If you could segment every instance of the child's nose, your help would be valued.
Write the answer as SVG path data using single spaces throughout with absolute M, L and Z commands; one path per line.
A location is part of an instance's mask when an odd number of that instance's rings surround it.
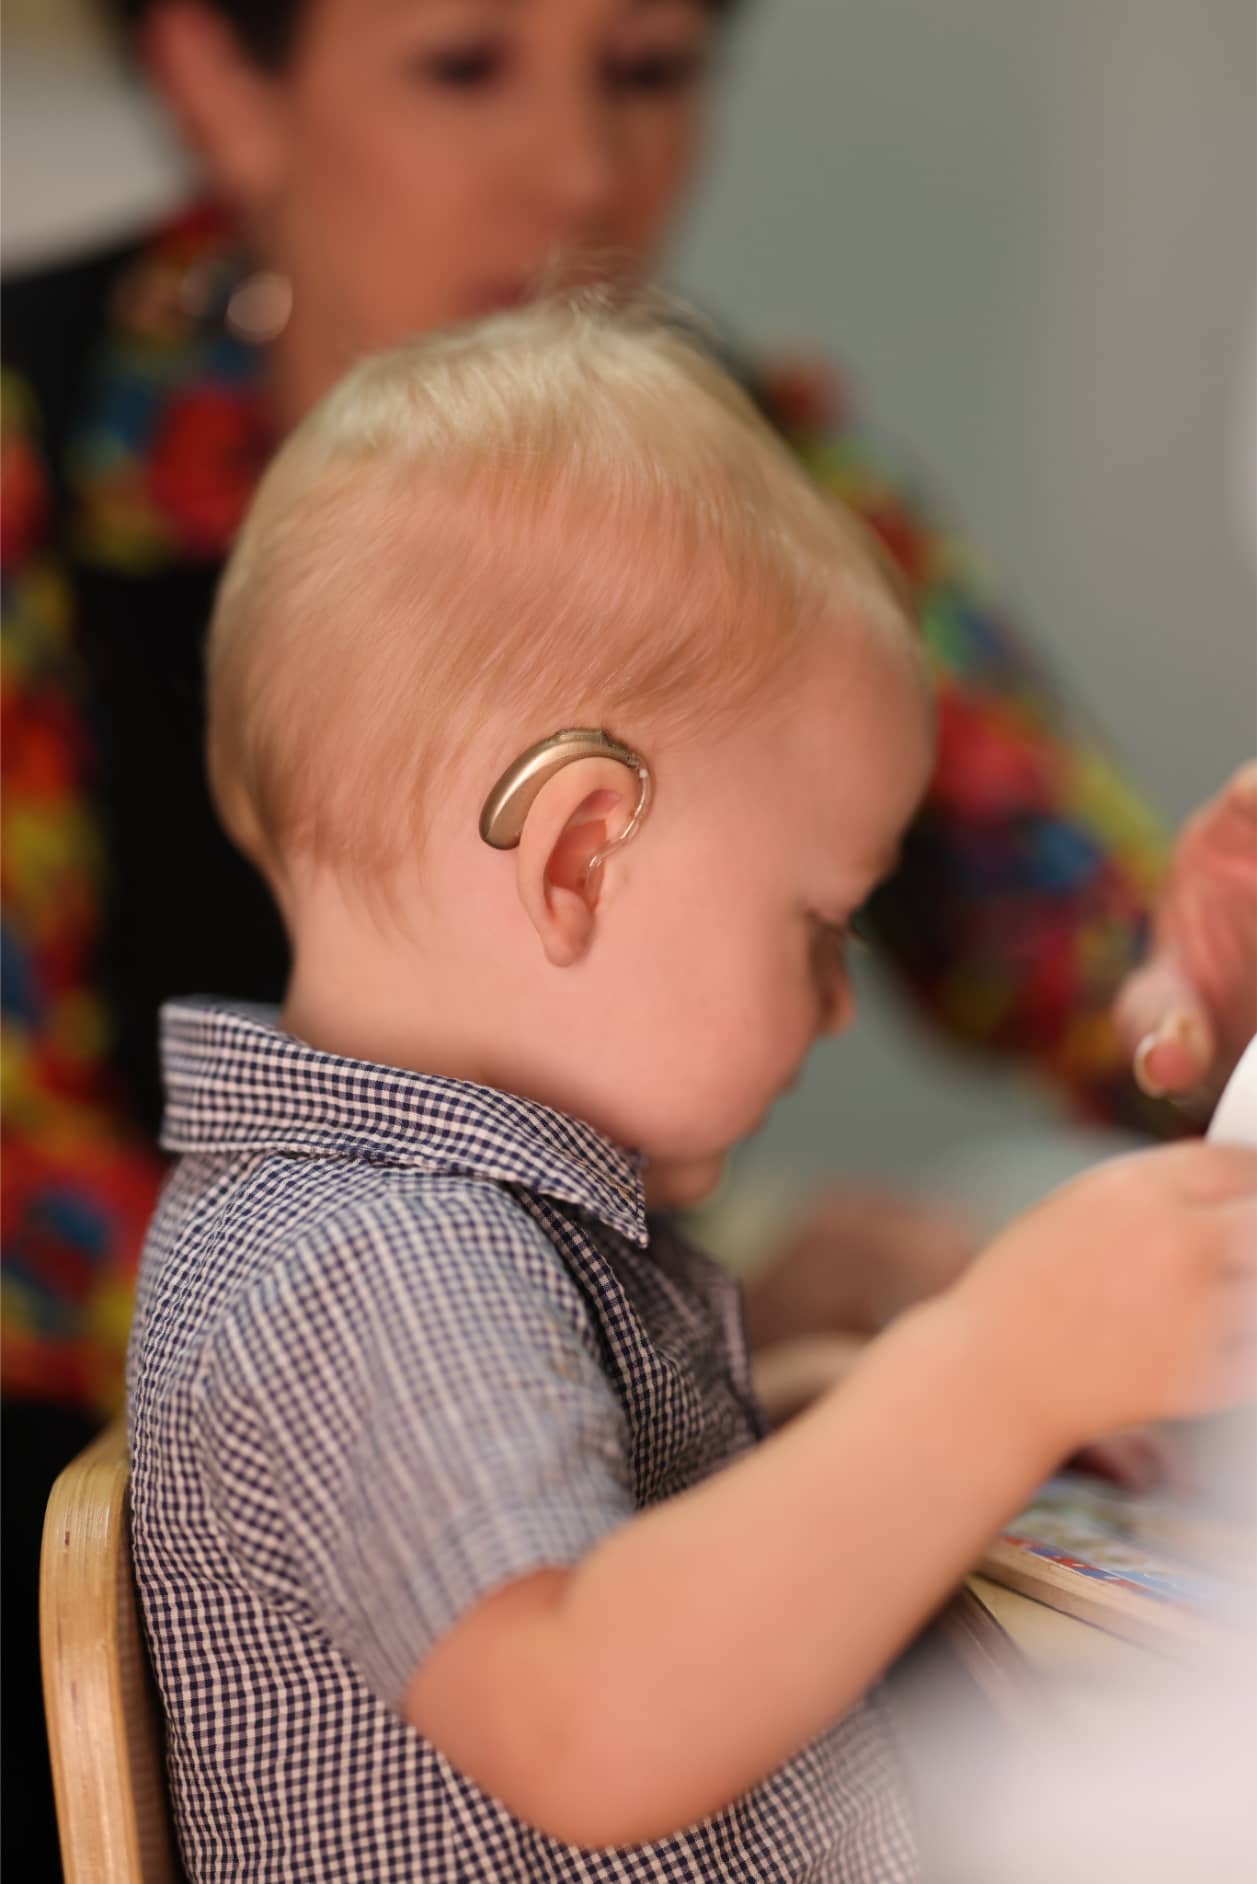
M 820 1016 L 817 1033 L 819 1038 L 835 1037 L 847 1029 L 855 1017 L 857 1004 L 854 992 L 846 975 L 842 974 L 823 992 L 820 1004 Z

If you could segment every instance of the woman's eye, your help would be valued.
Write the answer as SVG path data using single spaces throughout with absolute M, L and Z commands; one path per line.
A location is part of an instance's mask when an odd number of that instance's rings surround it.
M 506 63 L 505 50 L 490 42 L 480 42 L 425 53 L 414 62 L 414 69 L 419 77 L 430 83 L 454 90 L 472 90 L 490 84 L 501 75 Z
M 613 91 L 651 95 L 665 95 L 683 92 L 698 83 L 705 66 L 705 55 L 699 48 L 680 48 L 641 53 L 609 60 L 605 70 L 608 85 Z

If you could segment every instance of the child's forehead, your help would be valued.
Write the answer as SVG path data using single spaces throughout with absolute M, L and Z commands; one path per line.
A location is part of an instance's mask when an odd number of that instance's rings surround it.
M 905 629 L 893 631 L 877 623 L 858 633 L 835 633 L 820 639 L 780 702 L 772 736 L 771 774 L 778 799 L 835 851 L 856 851 L 873 859 L 894 849 L 901 829 L 923 794 L 933 762 L 933 709 L 924 666 Z
M 816 727 L 822 735 L 827 727 L 851 732 L 853 717 L 886 725 L 895 722 L 900 736 L 929 709 L 930 690 L 922 653 L 910 626 L 889 607 L 875 615 L 867 609 L 847 606 L 822 622 L 804 639 L 782 698 L 782 716 L 787 726 L 797 726 L 801 720 Z

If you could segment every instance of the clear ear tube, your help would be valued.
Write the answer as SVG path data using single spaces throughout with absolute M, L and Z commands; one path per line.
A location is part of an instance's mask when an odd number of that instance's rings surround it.
M 590 858 L 586 871 L 586 885 L 592 890 L 597 891 L 602 868 L 606 858 L 626 844 L 636 833 L 648 813 L 653 796 L 653 778 L 645 761 L 636 756 L 633 767 L 638 780 L 639 792 L 637 804 L 631 816 L 620 833 L 606 844 Z

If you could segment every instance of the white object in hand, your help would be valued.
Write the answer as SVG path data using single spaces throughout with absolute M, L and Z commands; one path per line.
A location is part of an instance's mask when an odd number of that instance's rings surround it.
M 1247 1046 L 1222 1094 L 1209 1126 L 1207 1136 L 1213 1142 L 1257 1146 L 1257 1036 Z

